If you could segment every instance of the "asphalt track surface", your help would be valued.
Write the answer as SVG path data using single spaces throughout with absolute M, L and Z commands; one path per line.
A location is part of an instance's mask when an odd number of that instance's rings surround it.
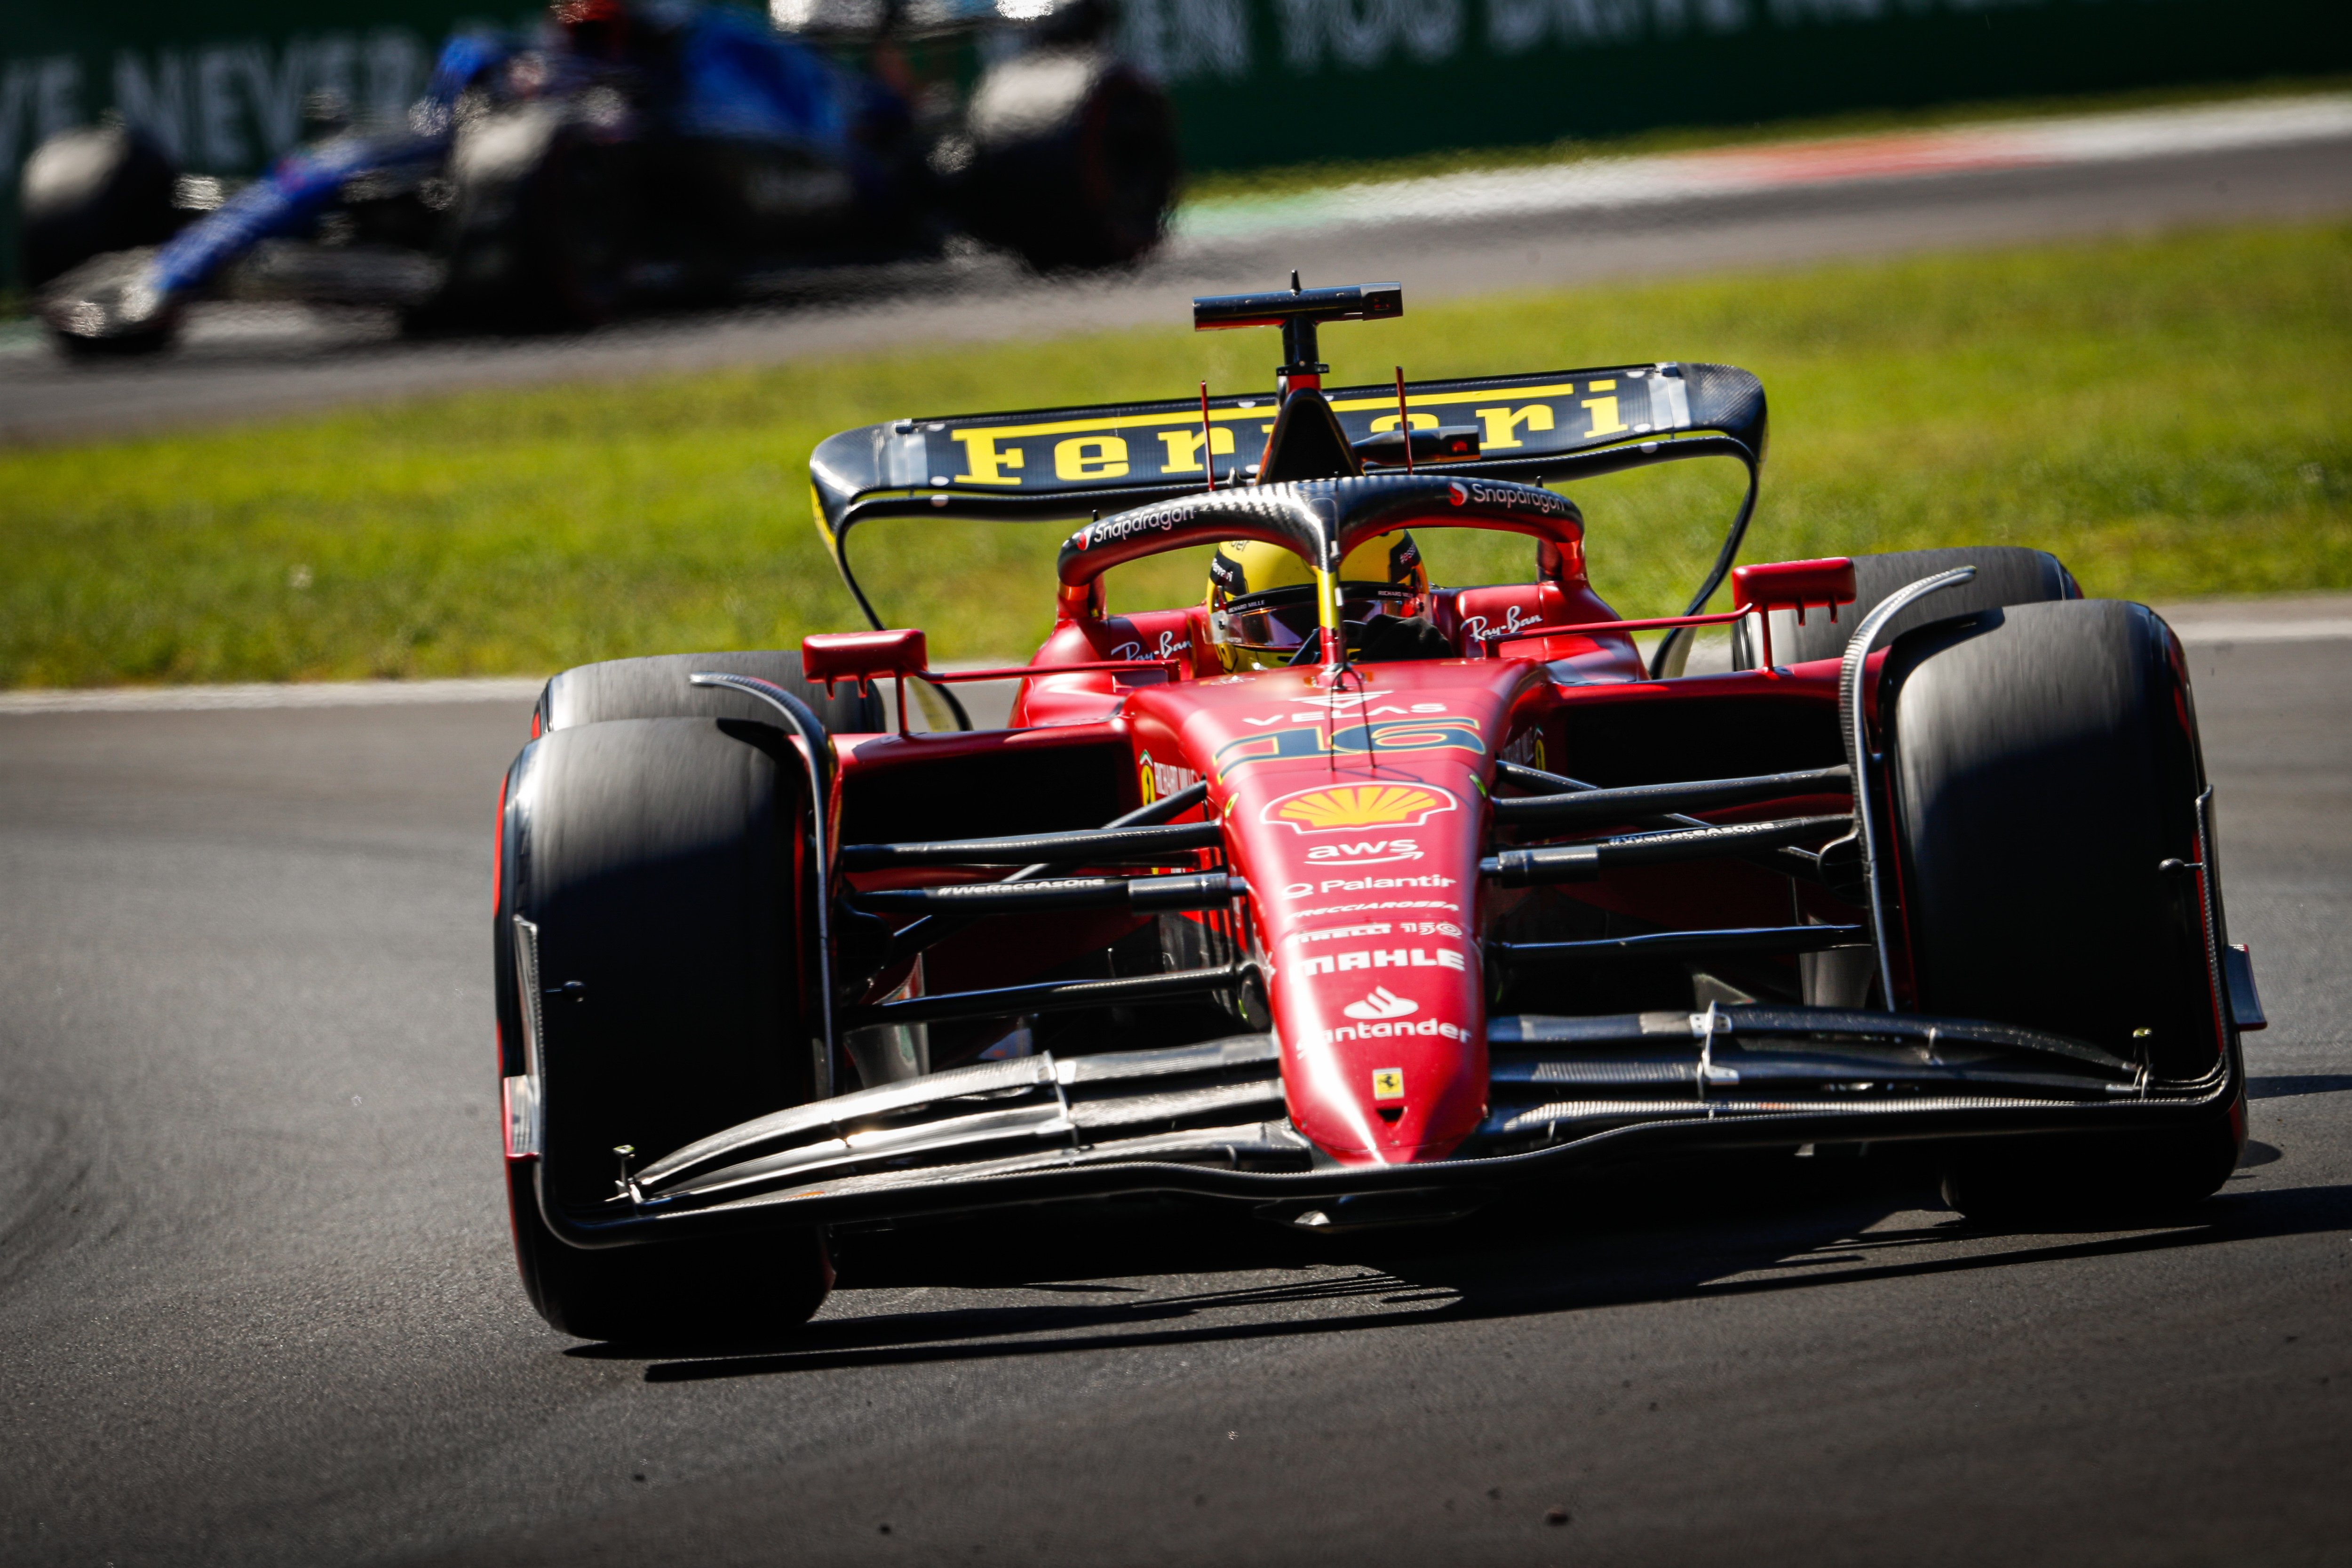
M 2352 914 L 2352 649 L 2334 634 L 2192 645 L 2199 703 L 2219 790 L 2232 934 L 2252 942 L 2273 1027 L 2250 1038 L 2253 1147 L 2224 1193 L 2166 1227 L 2013 1236 L 1970 1230 L 1900 1160 L 1789 1160 L 1590 1182 L 1433 1235 L 1332 1241 L 1155 1207 L 1002 1218 L 845 1240 L 838 1290 L 813 1326 L 772 1342 L 692 1353 L 582 1347 L 539 1324 L 514 1282 L 499 1184 L 487 930 L 496 780 L 523 734 L 526 702 L 0 716 L 0 1553 L 10 1564 L 1295 1563 L 2342 1563 L 2352 1517 L 2352 991 L 2342 937 Z
M 1774 186 L 1614 208 L 1200 237 L 1175 244 L 1150 266 L 1091 282 L 1041 279 L 992 258 L 809 279 L 782 301 L 719 312 L 638 320 L 569 339 L 400 342 L 382 313 L 318 314 L 257 307 L 213 309 L 183 349 L 161 360 L 91 366 L 63 363 L 27 336 L 0 357 L 0 443 L 51 441 L 156 429 L 441 391 L 776 363 L 815 356 L 1182 321 L 1192 294 L 1276 287 L 1295 267 L 1311 282 L 1401 279 L 1412 302 L 1624 278 L 1656 279 L 1917 251 L 2151 233 L 2188 226 L 2332 217 L 2352 211 L 2352 140 L 2337 137 L 2282 145 L 2182 153 L 2114 162 L 1956 171 Z

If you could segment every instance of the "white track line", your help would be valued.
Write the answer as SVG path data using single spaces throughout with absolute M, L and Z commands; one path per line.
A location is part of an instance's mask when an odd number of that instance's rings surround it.
M 2272 622 L 2244 621 L 2175 622 L 2172 627 L 2184 645 L 2205 645 L 2241 642 L 2295 642 L 2352 639 L 2352 618 L 2326 618 Z
M 1188 204 L 1176 214 L 1171 231 L 1184 242 L 1213 242 L 1266 234 L 1413 222 L 1449 222 L 1640 206 L 1762 192 L 1997 169 L 2109 163 L 2352 137 L 2352 96 L 2328 95 L 2074 117 L 1629 157 L 1590 159 L 1545 166 L 1349 185 L 1285 196 L 1240 197 Z
M 512 677 L 402 681 L 308 682 L 91 689 L 59 689 L 0 691 L 0 716 L 52 713 L 149 712 L 383 706 L 496 701 L 528 704 L 537 698 L 546 679 Z

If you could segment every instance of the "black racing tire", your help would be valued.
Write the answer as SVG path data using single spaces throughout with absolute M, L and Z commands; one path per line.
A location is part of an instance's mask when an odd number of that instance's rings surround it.
M 179 168 L 153 135 L 137 127 L 109 125 L 65 131 L 43 142 L 25 163 L 19 190 L 24 286 L 36 290 L 90 258 L 111 252 L 161 244 L 176 231 L 184 216 L 173 205 Z
M 839 682 L 830 695 L 823 683 L 803 679 L 798 650 L 752 650 L 642 657 L 580 666 L 553 677 L 544 688 L 533 715 L 534 736 L 584 724 L 621 720 L 697 716 L 776 723 L 776 711 L 761 699 L 723 688 L 698 688 L 688 678 L 697 672 L 731 673 L 763 679 L 798 697 L 814 710 L 829 733 L 872 733 L 885 729 L 886 712 L 878 689 L 861 695 L 854 682 Z
M 139 357 L 163 352 L 176 342 L 183 313 L 176 302 L 134 318 L 131 298 L 144 288 L 156 251 L 153 247 L 142 247 L 94 256 L 50 282 L 37 296 L 37 310 L 55 347 L 68 359 L 95 363 Z
M 636 195 L 633 149 L 604 141 L 560 102 L 541 102 L 493 113 L 466 127 L 449 162 L 453 190 L 444 247 L 445 279 L 437 295 L 409 318 L 412 328 L 528 331 L 583 329 L 607 321 L 625 304 L 635 237 Z
M 1994 607 L 2082 598 L 2081 590 L 2064 566 L 2050 552 L 2017 546 L 1974 546 L 1853 556 L 1858 595 L 1853 605 L 1841 607 L 1834 622 L 1818 609 L 1808 610 L 1801 626 L 1792 610 L 1771 612 L 1772 656 L 1781 666 L 1842 657 L 1855 626 L 1883 600 L 1912 582 L 1963 565 L 1976 565 L 1979 574 L 1969 582 L 1939 591 L 1905 610 L 1881 633 L 1880 647 L 1929 622 Z M 1734 626 L 1733 668 L 1752 668 L 1760 656 L 1746 620 Z
M 638 1150 L 636 1165 L 730 1125 L 811 1099 L 815 1082 L 814 967 L 805 773 L 779 729 L 728 720 L 670 718 L 583 724 L 534 739 L 510 769 L 503 808 L 494 940 L 502 1075 L 527 1074 L 521 944 L 533 942 L 542 1004 L 538 1047 L 544 1144 L 539 1157 L 508 1159 L 509 1195 L 519 1268 L 530 1302 L 553 1327 L 581 1338 L 649 1343 L 709 1342 L 770 1337 L 806 1321 L 831 1289 L 824 1237 L 814 1229 L 594 1247 L 576 1247 L 558 1237 L 547 1215 L 609 1217 L 623 1143 Z
M 2147 1063 L 2157 1079 L 2192 1082 L 2237 1055 L 2237 1039 L 2217 998 L 2211 961 L 2227 931 L 2207 931 L 2200 878 L 2163 863 L 2218 864 L 2196 805 L 2206 786 L 2188 672 L 2176 639 L 2150 609 L 2130 603 L 2079 600 L 1996 607 L 1907 633 L 1891 650 L 1881 682 L 1902 914 L 1921 1012 L 1985 1018 L 2061 1033 Z M 1969 1218 L 2001 1224 L 2163 1213 L 2208 1196 L 2231 1174 L 2244 1138 L 2243 1095 L 2193 1126 L 2159 1131 L 1965 1141 L 1953 1148 L 1945 1180 L 1946 1199 Z
M 1162 238 L 1182 175 L 1173 109 L 1161 89 L 1096 47 L 1045 47 L 992 68 L 975 88 L 968 126 L 970 162 L 953 184 L 955 205 L 962 225 L 978 238 L 1014 250 L 1037 270 L 1108 268 L 1133 262 L 1151 251 Z

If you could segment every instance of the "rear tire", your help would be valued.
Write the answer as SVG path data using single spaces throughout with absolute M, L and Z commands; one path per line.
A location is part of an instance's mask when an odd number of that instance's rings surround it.
M 694 687 L 688 679 L 696 672 L 739 674 L 766 679 L 799 698 L 814 710 L 829 733 L 872 733 L 885 728 L 884 704 L 877 689 L 860 694 L 855 682 L 840 682 L 830 695 L 823 683 L 804 679 L 798 650 L 749 650 L 641 657 L 575 667 L 551 679 L 533 714 L 534 735 L 591 723 L 618 720 L 698 716 L 774 724 L 775 710 L 761 700 L 729 689 Z
M 1014 250 L 1037 269 L 1106 268 L 1137 260 L 1156 247 L 1162 237 L 1182 174 L 1172 109 L 1161 89 L 1097 48 L 1057 47 L 1018 57 L 991 70 L 975 89 L 970 119 L 971 164 L 957 177 L 956 204 L 963 225 L 974 237 Z
M 2238 1046 L 2216 1002 L 2198 877 L 2158 868 L 2163 861 L 2216 864 L 2195 806 L 2206 785 L 2187 671 L 2168 627 L 2144 605 L 2079 600 L 1993 608 L 1906 634 L 1891 650 L 1881 679 L 1903 907 L 1921 1011 L 1989 1018 L 2064 1034 L 2148 1065 L 2158 1079 L 2194 1080 Z M 2119 1216 L 2177 1208 L 2213 1193 L 2233 1169 L 2244 1130 L 2242 1098 L 2196 1127 L 2155 1132 L 1970 1141 L 1954 1150 L 1944 1186 L 1948 1201 L 1969 1217 L 2005 1223 Z
M 1792 610 L 1771 611 L 1772 656 L 1782 665 L 1842 657 L 1854 627 L 1876 605 L 1912 582 L 1967 564 L 1978 567 L 1976 578 L 1926 597 L 1905 611 L 1882 633 L 1881 647 L 1919 626 L 1985 608 L 2082 598 L 2080 588 L 2058 559 L 2046 552 L 2014 546 L 1975 546 L 1853 556 L 1858 597 L 1852 606 L 1840 606 L 1834 622 L 1820 610 L 1809 610 L 1801 626 Z M 1751 645 L 1749 626 L 1745 620 L 1734 626 L 1733 668 L 1753 668 L 1761 651 Z
M 541 1067 L 545 1147 L 537 1160 L 509 1159 L 508 1180 L 519 1267 L 532 1305 L 557 1329 L 586 1339 L 686 1342 L 771 1335 L 802 1322 L 822 1304 L 832 1280 L 822 1236 L 814 1229 L 586 1248 L 565 1243 L 549 1224 L 545 1208 L 585 1220 L 610 1216 L 621 1143 L 635 1145 L 636 1166 L 713 1131 L 812 1098 L 815 1068 L 805 773 L 778 729 L 730 721 L 677 718 L 583 724 L 534 740 L 509 771 L 494 932 L 503 1074 L 526 1071 L 516 915 L 535 927 L 541 1006 Z
M 543 102 L 490 114 L 464 130 L 449 163 L 455 190 L 446 240 L 446 278 L 439 294 L 413 316 L 411 326 L 425 330 L 444 326 L 498 331 L 576 330 L 601 324 L 625 303 L 632 247 L 635 187 L 630 151 L 601 141 L 586 126 L 566 120 L 567 105 Z

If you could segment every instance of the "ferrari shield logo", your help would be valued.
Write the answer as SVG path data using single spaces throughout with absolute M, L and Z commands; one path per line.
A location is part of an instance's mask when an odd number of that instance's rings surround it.
M 1376 1069 L 1372 1075 L 1373 1096 L 1377 1100 L 1399 1100 L 1404 1097 L 1403 1074 L 1401 1068 Z

